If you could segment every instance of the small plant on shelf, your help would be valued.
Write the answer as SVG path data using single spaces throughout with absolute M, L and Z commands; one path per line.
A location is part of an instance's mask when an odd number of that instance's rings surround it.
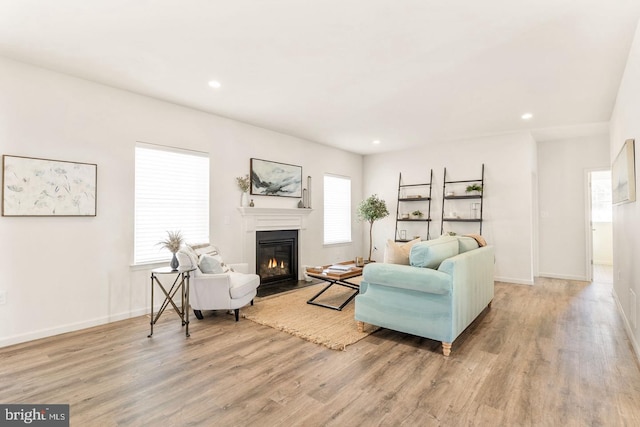
M 424 214 L 419 210 L 417 210 L 413 212 L 412 211 L 411 215 L 417 218 L 422 218 Z
M 482 192 L 482 186 L 478 184 L 473 184 L 466 187 L 466 193 L 478 192 L 478 193 Z

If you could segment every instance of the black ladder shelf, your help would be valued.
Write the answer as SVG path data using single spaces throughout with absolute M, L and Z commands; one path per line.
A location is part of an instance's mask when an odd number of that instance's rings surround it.
M 395 242 L 407 242 L 419 236 L 416 230 L 424 230 L 407 223 L 422 223 L 426 224 L 426 240 L 430 239 L 430 229 L 431 215 L 430 217 L 432 194 L 433 170 L 431 169 L 428 183 L 403 184 L 402 177 L 402 173 L 399 174 L 398 192 L 396 218 L 395 237 Z M 398 230 L 399 223 L 408 225 L 413 234 L 407 236 L 407 230 Z M 418 211 L 421 206 L 425 211 L 422 217 L 416 217 L 412 215 L 411 211 Z M 410 205 L 414 206 L 415 210 L 411 209 Z M 407 210 L 407 212 L 401 212 L 401 210 Z
M 480 179 L 462 180 L 447 180 L 447 168 L 444 169 L 443 190 L 443 196 L 441 222 L 441 234 L 444 234 L 444 222 L 472 223 L 479 223 L 479 234 L 482 235 L 483 212 L 484 178 L 484 164 L 482 164 L 482 172 Z M 445 205 L 457 200 L 479 200 L 476 204 L 477 209 L 473 209 L 473 202 L 469 213 L 465 216 L 457 216 L 445 215 Z M 463 195 L 460 195 L 453 192 L 453 188 L 459 190 L 465 188 L 467 185 L 478 184 L 482 189 L 479 193 Z

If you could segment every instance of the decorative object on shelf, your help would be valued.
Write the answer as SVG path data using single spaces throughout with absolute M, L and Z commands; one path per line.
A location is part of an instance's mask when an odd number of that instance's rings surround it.
M 302 207 L 304 208 L 308 208 L 308 191 L 307 189 L 303 189 L 302 203 Z
M 363 257 L 357 256 L 355 259 L 355 263 L 356 267 L 363 267 L 364 265 L 364 261 Z
M 473 219 L 479 219 L 480 217 L 480 203 L 478 202 L 473 202 L 475 203 L 471 203 L 471 213 L 470 218 Z
M 299 207 L 297 208 L 303 208 L 305 207 L 303 201 L 303 199 L 300 199 L 297 206 Z
M 252 198 L 249 204 L 249 207 L 255 207 L 254 201 Z
M 419 219 L 423 217 L 425 215 L 420 210 L 416 210 L 411 213 L 411 214 L 413 217 Z
M 372 231 L 374 222 L 389 215 L 389 213 L 384 200 L 378 198 L 377 194 L 375 194 L 362 201 L 358 207 L 357 214 L 359 219 L 368 221 L 370 225 L 369 236 L 369 249 L 368 260 L 370 263 L 373 249 Z
M 399 237 L 402 240 L 406 240 L 406 230 L 400 230 Z
M 467 186 L 465 192 L 467 193 L 471 193 L 480 194 L 482 191 L 482 186 L 478 184 L 472 184 Z
M 635 145 L 634 138 L 626 140 L 614 161 L 612 167 L 612 203 L 616 205 L 624 203 L 634 202 L 636 200 L 635 175 L 635 159 L 634 155 Z
M 250 186 L 250 179 L 248 174 L 244 175 L 246 176 L 236 177 L 236 182 L 238 186 L 242 193 L 241 196 L 241 206 L 246 208 L 249 204 L 248 199 L 248 193 Z
M 3 191 L 2 216 L 96 216 L 96 197 L 97 165 L 93 164 L 25 157 L 3 155 Z
M 455 192 L 453 191 L 447 191 L 445 195 L 447 197 L 451 197 L 455 196 Z
M 311 208 L 311 188 L 312 180 L 311 176 L 308 176 L 307 179 L 307 202 L 306 206 L 307 208 Z
M 302 167 L 283 163 L 251 158 L 250 160 L 251 180 L 250 193 L 254 195 L 276 196 L 302 198 Z
M 169 250 L 173 255 L 170 264 L 172 270 L 177 270 L 179 263 L 177 259 L 176 254 L 182 245 L 183 241 L 182 235 L 180 231 L 167 231 L 167 235 L 168 235 L 166 239 L 157 244 L 160 245 L 165 249 Z

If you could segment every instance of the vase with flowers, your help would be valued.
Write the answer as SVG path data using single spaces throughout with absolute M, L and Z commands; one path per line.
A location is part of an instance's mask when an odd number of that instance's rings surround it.
M 181 246 L 183 242 L 183 238 L 180 231 L 167 231 L 167 238 L 157 244 L 160 245 L 165 249 L 169 250 L 173 255 L 170 264 L 172 270 L 177 270 L 179 265 L 176 255 Z
M 248 174 L 244 176 L 236 177 L 236 182 L 238 186 L 242 193 L 241 200 L 241 207 L 245 207 L 249 206 L 248 196 L 248 192 L 250 187 L 250 178 Z

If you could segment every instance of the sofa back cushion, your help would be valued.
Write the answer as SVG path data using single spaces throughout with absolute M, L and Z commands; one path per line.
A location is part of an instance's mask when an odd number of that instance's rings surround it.
M 442 261 L 459 253 L 459 247 L 458 238 L 451 236 L 444 236 L 437 239 L 421 242 L 412 246 L 410 253 L 410 266 L 437 269 Z
M 465 236 L 456 236 L 458 240 L 459 244 L 459 253 L 462 253 L 466 252 L 470 250 L 477 249 L 479 246 L 477 240 L 471 237 Z

